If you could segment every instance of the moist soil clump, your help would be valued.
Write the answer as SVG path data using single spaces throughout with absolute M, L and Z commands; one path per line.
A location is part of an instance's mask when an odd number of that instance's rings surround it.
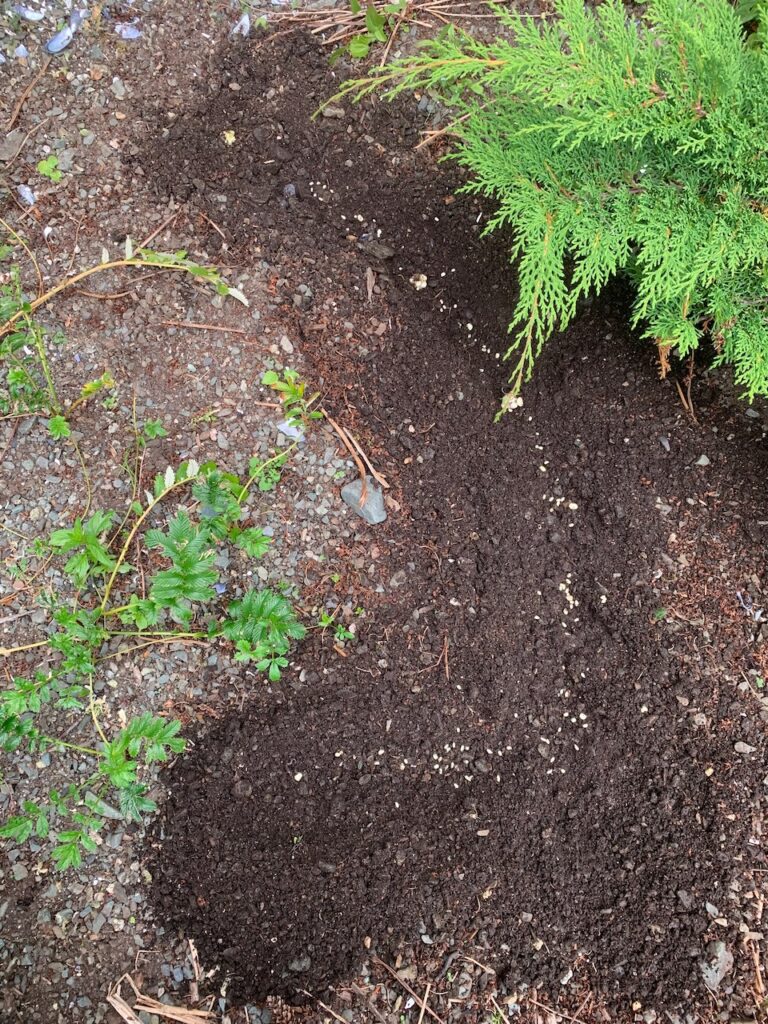
M 711 1003 L 700 969 L 719 939 L 727 942 L 744 972 L 752 956 L 738 941 L 750 873 L 761 861 L 756 821 L 765 746 L 760 702 L 737 688 L 738 674 L 759 665 L 759 624 L 723 639 L 674 616 L 680 533 L 695 516 L 700 544 L 718 545 L 723 603 L 745 587 L 756 595 L 766 573 L 753 551 L 767 540 L 762 510 L 768 455 L 762 431 L 712 378 L 694 388 L 699 424 L 684 416 L 671 383 L 659 384 L 648 350 L 626 332 L 626 303 L 616 288 L 546 349 L 518 412 L 492 425 L 504 376 L 500 358 L 513 298 L 504 240 L 480 240 L 483 209 L 470 199 L 451 199 L 457 177 L 412 148 L 423 123 L 407 104 L 346 109 L 344 117 L 308 118 L 339 83 L 316 44 L 296 34 L 264 45 L 229 48 L 216 58 L 208 92 L 165 133 L 151 136 L 141 160 L 162 191 L 196 201 L 239 240 L 243 258 L 257 246 L 279 257 L 286 295 L 334 406 L 352 420 L 394 485 L 388 523 L 359 533 L 391 566 L 388 593 L 376 601 L 361 643 L 343 660 L 317 635 L 298 652 L 299 664 L 274 688 L 257 683 L 243 715 L 216 723 L 166 777 L 171 791 L 147 852 L 157 908 L 195 940 L 206 963 L 221 963 L 242 1000 L 277 994 L 298 1000 L 356 972 L 370 950 L 389 956 L 414 943 L 448 950 L 473 941 L 508 993 L 527 983 L 556 997 L 575 971 L 619 1009 L 693 1010 Z M 429 283 L 418 292 L 410 282 L 417 272 Z M 749 551 L 750 577 L 738 575 Z M 221 141 L 232 130 L 242 148 Z

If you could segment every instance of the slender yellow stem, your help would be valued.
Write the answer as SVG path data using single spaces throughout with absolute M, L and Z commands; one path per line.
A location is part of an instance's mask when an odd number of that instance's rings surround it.
M 38 295 L 42 294 L 44 286 L 42 276 L 39 265 L 34 254 L 19 234 L 2 218 L 0 218 L 0 223 L 7 232 L 16 239 L 17 243 L 24 249 L 32 263 L 35 270 L 38 282 Z
M 32 337 L 41 369 L 45 380 L 52 412 L 58 413 L 62 410 L 56 390 L 47 355 L 42 329 L 25 316 L 27 329 Z
M 98 757 L 100 753 L 96 749 L 75 744 L 50 736 L 40 736 L 40 739 L 48 743 L 89 755 Z
M 89 674 L 88 679 L 89 701 L 89 710 L 96 729 L 102 742 L 107 745 L 108 741 L 100 723 L 97 712 L 93 687 L 93 675 Z
M 135 536 L 143 523 L 154 508 L 163 501 L 165 497 L 175 489 L 189 482 L 190 478 L 176 481 L 164 490 L 152 501 L 137 519 L 130 531 L 119 554 L 114 568 L 106 586 L 103 598 L 98 610 L 101 615 L 105 615 L 107 602 L 119 570 L 126 557 Z
M 196 639 L 187 638 L 182 633 L 175 636 L 172 635 L 165 638 L 161 638 L 150 640 L 145 643 L 131 646 L 119 650 L 98 660 L 104 661 L 119 657 L 126 654 L 142 650 L 159 644 L 170 643 L 177 641 L 182 643 L 193 644 L 204 644 L 208 642 L 209 638 L 201 633 L 200 638 Z
M 129 603 L 121 606 L 105 610 L 102 613 L 102 617 L 105 618 L 112 616 L 117 615 L 127 610 L 130 606 Z
M 20 531 L 6 525 L 7 524 L 0 523 L 0 529 L 10 533 L 24 540 L 30 540 L 30 538 Z
M 140 450 L 140 435 L 138 429 L 136 410 L 137 400 L 136 391 L 134 387 L 132 405 L 132 422 L 135 441 L 135 453 L 131 500 L 125 513 L 119 525 L 113 533 L 109 541 L 109 547 L 115 541 L 122 531 L 131 514 L 133 503 L 137 500 L 143 463 L 143 454 Z M 104 615 L 116 614 L 115 610 L 104 611 Z M 123 611 L 128 606 L 124 606 L 117 611 Z
M 7 657 L 13 654 L 45 646 L 50 642 L 46 639 L 29 644 L 10 648 L 4 647 L 0 647 L 0 657 Z
M 76 440 L 71 435 L 68 440 L 74 449 L 80 463 L 83 474 L 83 478 L 86 488 L 86 503 L 82 515 L 84 517 L 88 516 L 92 503 L 93 492 L 90 473 L 81 450 Z
M 197 632 L 157 631 L 156 632 L 134 631 L 116 631 L 109 634 L 110 637 L 128 637 L 157 638 L 161 641 L 166 641 L 170 642 L 176 639 L 198 639 L 207 637 L 208 634 Z
M 62 281 L 31 302 L 27 309 L 20 310 L 8 319 L 4 324 L 0 325 L 0 337 L 7 333 L 18 320 L 44 305 L 60 293 L 94 274 L 109 270 L 118 269 L 126 267 L 153 267 L 161 269 L 178 270 L 186 270 L 184 266 L 173 259 L 166 262 L 155 260 L 147 260 L 140 257 L 130 257 L 106 262 L 86 269 Z

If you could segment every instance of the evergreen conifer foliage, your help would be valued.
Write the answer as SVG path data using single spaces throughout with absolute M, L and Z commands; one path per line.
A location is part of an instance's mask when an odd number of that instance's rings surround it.
M 519 293 L 508 356 L 516 356 L 507 407 L 520 390 L 547 338 L 570 323 L 583 296 L 597 292 L 615 275 L 627 271 L 636 287 L 632 321 L 657 345 L 663 372 L 673 351 L 681 358 L 693 352 L 707 333 L 714 342 L 717 363 L 731 364 L 737 384 L 750 399 L 768 390 L 768 51 L 746 44 L 740 19 L 728 0 L 651 0 L 638 18 L 619 0 L 608 0 L 586 7 L 581 0 L 555 0 L 556 16 L 545 21 L 495 8 L 510 35 L 487 43 L 451 27 L 416 53 L 344 88 L 360 96 L 381 88 L 390 96 L 405 90 L 430 90 L 456 111 L 454 158 L 472 173 L 465 190 L 491 197 L 497 206 L 488 230 L 510 226 L 514 241 L 512 257 L 518 261 Z

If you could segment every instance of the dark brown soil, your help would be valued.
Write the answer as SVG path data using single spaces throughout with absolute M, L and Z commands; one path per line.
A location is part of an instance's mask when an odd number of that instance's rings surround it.
M 257 245 L 278 262 L 291 290 L 310 284 L 315 306 L 297 312 L 297 328 L 314 341 L 318 372 L 344 415 L 351 415 L 394 484 L 400 507 L 383 527 L 359 529 L 391 558 L 391 586 L 357 652 L 341 661 L 319 637 L 299 651 L 300 666 L 274 691 L 257 692 L 241 719 L 217 723 L 167 777 L 172 789 L 149 856 L 158 908 L 195 939 L 206 962 L 220 961 L 243 999 L 316 990 L 356 971 L 369 949 L 385 954 L 419 941 L 449 949 L 473 937 L 511 992 L 524 981 L 557 996 L 574 965 L 619 1008 L 693 1009 L 710 1004 L 699 966 L 711 939 L 725 939 L 743 961 L 737 930 L 749 872 L 761 860 L 751 815 L 762 784 L 765 744 L 756 704 L 737 689 L 736 672 L 758 665 L 760 628 L 738 633 L 724 670 L 722 652 L 699 652 L 659 593 L 677 600 L 677 545 L 696 520 L 698 556 L 706 561 L 709 543 L 724 551 L 734 587 L 721 604 L 738 618 L 737 588 L 754 594 L 765 579 L 765 484 L 768 454 L 761 428 L 706 377 L 694 388 L 700 427 L 685 417 L 671 383 L 659 384 L 649 350 L 625 332 L 625 302 L 618 289 L 590 309 L 541 357 L 522 410 L 492 425 L 504 377 L 500 361 L 513 295 L 503 240 L 479 240 L 480 208 L 468 199 L 449 200 L 456 178 L 413 149 L 421 123 L 412 106 L 366 107 L 340 118 L 308 118 L 335 85 L 323 54 L 299 36 L 217 58 L 206 97 L 147 147 L 142 164 L 164 190 L 197 202 L 250 253 Z M 429 287 L 417 293 L 408 279 L 427 274 Z M 715 924 L 704 903 L 715 906 L 728 925 Z M 377 284 L 369 302 L 365 280 L 370 267 Z M 737 741 L 756 748 L 750 755 L 734 752 Z M 238 140 L 229 148 L 220 140 L 231 129 Z M 737 575 L 747 551 L 750 576 Z

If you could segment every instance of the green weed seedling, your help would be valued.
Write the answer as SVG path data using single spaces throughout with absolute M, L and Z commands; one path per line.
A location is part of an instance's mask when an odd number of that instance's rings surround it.
M 148 441 L 167 436 L 167 432 L 163 426 L 161 420 L 148 420 L 143 425 L 141 431 L 141 436 L 145 444 Z
M 375 44 L 386 44 L 391 34 L 397 27 L 408 6 L 408 0 L 385 4 L 380 9 L 369 3 L 364 9 L 359 0 L 350 0 L 350 9 L 353 14 L 359 15 L 364 25 L 364 29 L 355 35 L 343 46 L 336 49 L 329 58 L 332 64 L 345 55 L 356 60 L 365 59 Z
M 353 631 L 346 628 L 343 623 L 336 621 L 336 617 L 340 609 L 338 605 L 332 613 L 325 612 L 321 612 L 317 621 L 317 627 L 324 635 L 328 629 L 333 629 L 333 637 L 335 643 L 343 646 L 345 642 L 349 641 L 353 642 L 357 639 L 356 635 Z
M 306 394 L 306 383 L 300 379 L 296 370 L 286 369 L 280 374 L 273 370 L 266 371 L 262 377 L 261 383 L 277 392 L 280 397 L 287 423 L 297 429 L 306 427 L 310 421 L 321 419 L 323 415 L 320 411 L 311 409 L 319 397 L 319 391 L 308 398 Z
M 59 161 L 57 156 L 52 154 L 42 160 L 37 165 L 37 171 L 43 176 L 47 178 L 54 183 L 58 183 L 62 178 L 63 174 L 59 167 Z
M 47 842 L 57 869 L 80 865 L 84 854 L 95 852 L 105 820 L 119 816 L 135 821 L 154 808 L 145 779 L 147 767 L 184 750 L 179 723 L 145 713 L 113 732 L 93 686 L 105 658 L 103 646 L 117 640 L 119 647 L 109 657 L 180 640 L 224 644 L 237 662 L 251 662 L 274 683 L 288 665 L 289 646 L 306 634 L 288 598 L 270 589 L 249 590 L 237 600 L 226 600 L 216 564 L 217 546 L 233 543 L 254 559 L 265 555 L 271 539 L 256 527 L 243 528 L 244 503 L 256 484 L 278 460 L 282 465 L 297 444 L 258 465 L 252 459 L 250 475 L 244 481 L 210 463 L 200 466 L 190 460 L 157 476 L 142 502 L 136 499 L 121 522 L 114 510 L 100 509 L 52 533 L 48 541 L 52 554 L 65 560 L 62 568 L 73 589 L 68 603 L 58 593 L 40 602 L 49 611 L 52 630 L 43 640 L 13 648 L 0 648 L 4 657 L 38 649 L 42 665 L 29 676 L 17 676 L 0 695 L 0 748 L 10 752 L 25 748 L 37 753 L 52 750 L 65 757 L 70 751 L 91 762 L 92 770 L 86 780 L 49 792 L 46 802 L 21 802 L 20 809 L 0 829 L 0 837 L 18 844 L 31 840 Z M 49 707 L 76 722 L 86 711 L 94 736 L 89 743 L 72 742 L 66 728 L 54 736 L 43 725 Z M 156 566 L 141 597 L 134 591 L 134 571 L 127 558 L 139 546 L 155 554 L 149 561 Z
M 350 641 L 354 642 L 356 639 L 355 633 L 348 629 L 341 623 L 337 623 L 334 632 L 334 638 L 336 642 L 343 645 L 345 642 Z

